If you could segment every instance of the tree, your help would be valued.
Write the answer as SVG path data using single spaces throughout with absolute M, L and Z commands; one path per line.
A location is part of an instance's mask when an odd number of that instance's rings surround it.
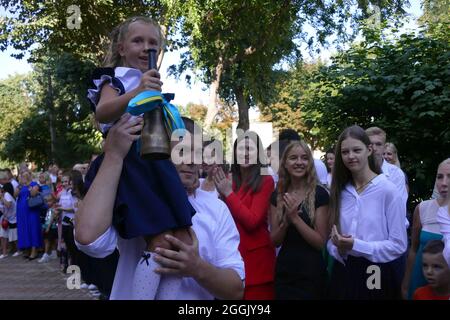
M 32 0 L 25 0 L 16 3 L 4 0 L 0 1 L 9 16 L 0 20 L 0 49 L 4 50 L 10 45 L 21 52 L 16 56 L 21 57 L 26 50 L 31 50 L 31 60 L 38 61 L 48 52 L 58 53 L 65 52 L 89 59 L 98 64 L 103 56 L 107 37 L 112 28 L 129 16 L 139 14 L 150 15 L 160 22 L 168 36 L 169 48 L 188 47 L 178 67 L 171 69 L 179 74 L 188 68 L 194 68 L 201 73 L 205 82 L 211 85 L 211 96 L 206 119 L 207 126 L 211 123 L 218 109 L 218 95 L 229 103 L 238 103 L 239 117 L 239 127 L 248 129 L 248 109 L 263 97 L 270 82 L 273 66 L 282 60 L 297 56 L 297 41 L 304 41 L 313 46 L 313 42 L 326 43 L 328 36 L 335 32 L 340 40 L 349 39 L 345 28 L 350 23 L 356 33 L 358 23 L 372 14 L 367 10 L 372 3 L 378 6 L 380 19 L 384 19 L 402 11 L 405 1 L 395 0 L 357 1 L 357 11 L 353 0 L 330 1 L 298 0 L 263 1 L 259 0 L 232 1 L 228 0 L 191 0 L 183 1 L 161 0 L 140 1 L 136 0 L 120 1 L 103 0 L 95 1 L 78 1 L 75 7 L 71 0 L 41 2 Z M 308 39 L 301 29 L 307 22 L 316 29 L 316 34 Z
M 185 108 L 185 114 L 201 126 L 203 126 L 207 110 L 207 107 L 201 104 L 189 103 L 188 103 Z
M 15 162 L 24 161 L 32 161 L 41 166 L 49 162 L 56 162 L 63 166 L 70 166 L 77 162 L 87 160 L 93 152 L 98 152 L 101 136 L 96 131 L 89 119 L 90 109 L 86 98 L 86 94 L 92 66 L 90 62 L 82 61 L 69 54 L 57 55 L 50 55 L 41 62 L 33 65 L 34 71 L 29 77 L 30 86 L 24 88 L 23 96 L 28 97 L 27 111 L 23 113 L 22 121 L 15 126 L 4 138 L 4 143 L 0 151 L 3 157 Z M 14 111 L 7 108 L 1 123 L 8 123 L 14 116 Z M 8 100 L 1 96 L 0 104 L 7 104 Z
M 419 22 L 426 26 L 432 30 L 440 25 L 440 24 L 448 26 L 450 22 L 450 18 L 449 14 L 450 10 L 450 2 L 447 0 L 424 0 L 422 4 L 424 14 L 419 18 Z
M 390 37 L 384 36 L 381 31 L 372 30 L 363 42 L 336 56 L 329 67 L 324 67 L 316 74 L 313 94 L 304 106 L 306 112 L 318 112 L 322 115 L 315 121 L 315 127 L 320 128 L 319 135 L 323 137 L 322 147 L 333 144 L 342 130 L 349 125 L 356 124 L 366 128 L 370 126 L 379 126 L 387 131 L 389 141 L 393 142 L 397 145 L 403 169 L 408 173 L 410 184 L 410 195 L 415 201 L 428 198 L 431 194 L 438 163 L 449 156 L 450 144 L 450 131 L 448 123 L 450 116 L 450 60 L 449 41 L 442 34 L 430 35 L 423 30 L 418 34 L 398 34 L 392 39 L 393 30 L 386 32 Z
M 33 110 L 32 107 L 32 98 L 29 94 L 32 83 L 31 78 L 27 75 L 16 75 L 0 81 L 0 158 L 5 162 L 9 159 L 9 155 L 3 151 L 7 142 L 7 137 L 19 127 L 20 127 L 24 120 L 30 116 Z
M 58 53 L 67 52 L 79 57 L 88 58 L 97 63 L 101 62 L 104 57 L 108 36 L 115 26 L 129 17 L 135 15 L 150 15 L 157 19 L 163 15 L 164 6 L 157 0 L 134 0 L 122 1 L 100 0 L 96 1 L 80 0 L 75 3 L 71 0 L 51 1 L 47 0 L 43 1 L 27 0 L 15 2 L 4 0 L 0 0 L 0 6 L 4 8 L 8 15 L 0 20 L 0 50 L 4 50 L 10 46 L 19 51 L 15 56 L 19 58 L 23 57 L 26 50 L 31 52 L 31 61 L 38 61 L 49 52 Z
M 264 97 L 264 93 L 271 84 L 273 66 L 283 59 L 298 56 L 296 41 L 304 41 L 313 46 L 314 39 L 323 44 L 327 42 L 327 37 L 336 31 L 338 39 L 345 40 L 352 37 L 346 33 L 346 23 L 352 23 L 356 35 L 357 24 L 372 14 L 367 10 L 371 4 L 378 4 L 381 20 L 403 12 L 402 6 L 406 1 L 357 1 L 359 10 L 354 10 L 354 1 L 288 1 L 237 1 L 187 0 L 179 11 L 182 16 L 180 29 L 182 42 L 190 48 L 182 57 L 182 61 L 177 68 L 172 68 L 172 72 L 180 74 L 188 68 L 193 67 L 200 71 L 203 77 L 203 81 L 211 85 L 210 98 L 206 120 L 207 127 L 212 122 L 217 111 L 219 94 L 228 103 L 237 103 L 239 111 L 239 128 L 248 129 L 248 108 Z M 316 35 L 308 39 L 301 29 L 308 22 L 316 29 Z
M 288 128 L 295 129 L 308 144 L 315 150 L 320 141 L 319 130 L 314 125 L 319 115 L 316 110 L 312 111 L 303 107 L 311 97 L 311 89 L 314 82 L 314 77 L 318 70 L 322 64 L 320 62 L 315 64 L 305 64 L 300 60 L 292 68 L 286 71 L 280 71 L 273 83 L 272 94 L 267 100 L 266 104 L 260 104 L 260 108 L 262 116 L 260 120 L 273 122 L 274 127 L 280 130 Z

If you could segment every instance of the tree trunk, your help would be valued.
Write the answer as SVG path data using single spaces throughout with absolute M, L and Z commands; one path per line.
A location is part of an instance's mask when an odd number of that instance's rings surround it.
M 237 128 L 245 131 L 249 129 L 249 106 L 247 102 L 247 97 L 245 96 L 243 88 L 240 86 L 235 86 L 233 90 L 235 94 L 238 107 L 239 120 Z
M 210 128 L 218 111 L 217 103 L 221 77 L 223 70 L 224 66 L 223 64 L 222 57 L 220 57 L 215 69 L 215 76 L 213 81 L 210 87 L 210 93 L 209 102 L 207 108 L 207 112 L 204 123 L 206 130 Z
M 56 132 L 55 127 L 56 119 L 55 114 L 54 99 L 52 83 L 51 74 L 49 71 L 47 74 L 48 85 L 47 100 L 47 105 L 49 117 L 50 144 L 51 148 L 50 157 L 51 162 L 55 164 L 56 156 Z

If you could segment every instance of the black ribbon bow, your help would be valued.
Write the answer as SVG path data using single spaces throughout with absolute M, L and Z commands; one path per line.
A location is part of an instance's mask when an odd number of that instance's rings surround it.
M 141 264 L 145 261 L 147 265 L 148 267 L 149 265 L 149 261 L 148 261 L 151 256 L 151 254 L 150 253 L 146 253 L 144 252 L 141 257 L 142 257 L 142 261 L 140 262 Z

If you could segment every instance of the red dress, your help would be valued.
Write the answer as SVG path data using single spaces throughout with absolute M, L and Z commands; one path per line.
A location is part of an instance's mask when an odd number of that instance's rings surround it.
M 253 193 L 251 189 L 244 191 L 245 187 L 241 186 L 238 192 L 232 192 L 225 200 L 233 217 L 240 235 L 240 241 L 239 250 L 244 261 L 245 269 L 245 283 L 244 300 L 250 300 L 262 299 L 267 300 L 274 299 L 274 280 L 275 262 L 276 258 L 275 249 L 272 243 L 268 226 L 268 211 L 270 203 L 270 197 L 274 189 L 274 183 L 271 176 L 263 176 L 261 187 L 258 192 Z

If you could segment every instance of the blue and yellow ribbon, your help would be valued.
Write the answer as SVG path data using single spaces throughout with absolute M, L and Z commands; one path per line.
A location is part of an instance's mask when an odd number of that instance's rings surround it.
M 127 112 L 134 116 L 137 116 L 147 112 L 149 112 L 159 107 L 163 110 L 163 121 L 166 128 L 169 134 L 169 141 L 174 130 L 181 129 L 185 129 L 185 127 L 180 114 L 178 110 L 174 105 L 170 104 L 160 92 L 156 91 L 145 91 L 140 93 L 132 99 L 130 101 L 127 107 L 126 112 Z M 140 153 L 140 138 L 137 142 L 137 152 Z
M 168 130 L 170 134 L 177 129 L 185 129 L 185 127 L 180 114 L 178 110 L 174 105 L 170 104 L 160 92 L 156 91 L 145 91 L 140 93 L 129 102 L 126 112 L 130 113 L 132 115 L 137 116 L 142 114 L 153 110 L 158 107 L 161 107 L 163 112 L 163 118 L 164 124 Z

